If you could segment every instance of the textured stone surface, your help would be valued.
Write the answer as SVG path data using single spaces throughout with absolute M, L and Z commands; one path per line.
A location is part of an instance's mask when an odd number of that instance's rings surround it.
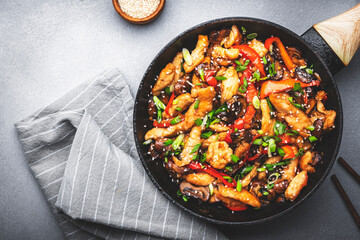
M 351 0 L 333 1 L 320 0 L 290 2 L 285 0 L 267 1 L 190 1 L 182 1 L 168 0 L 163 13 L 155 22 L 144 26 L 138 26 L 127 23 L 117 15 L 110 0 L 96 1 L 85 0 L 53 1 L 48 0 L 24 1 L 2 0 L 0 6 L 0 142 L 0 239 L 62 239 L 61 234 L 34 179 L 28 169 L 12 123 L 20 120 L 47 104 L 55 100 L 84 80 L 90 78 L 109 67 L 118 66 L 129 83 L 134 94 L 145 70 L 158 51 L 169 41 L 184 30 L 204 21 L 220 17 L 241 16 L 262 18 L 282 25 L 299 34 L 303 33 L 312 25 L 347 10 L 360 2 Z M 360 233 L 335 188 L 328 177 L 317 192 L 308 200 L 294 211 L 269 223 L 254 226 L 233 228 L 226 231 L 231 238 L 266 239 L 278 237 L 286 239 L 333 239 L 337 238 L 354 239 Z M 344 131 L 343 140 L 339 155 L 344 157 L 354 168 L 360 171 L 360 150 L 359 145 L 360 105 L 355 97 L 360 95 L 360 52 L 358 52 L 348 67 L 340 72 L 335 77 L 341 93 L 344 111 Z M 360 196 L 359 185 L 336 163 L 331 173 L 336 173 L 356 208 L 360 211 Z

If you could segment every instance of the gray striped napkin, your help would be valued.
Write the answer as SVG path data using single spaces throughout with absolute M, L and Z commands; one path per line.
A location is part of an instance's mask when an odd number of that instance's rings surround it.
M 224 235 L 211 225 L 204 223 L 182 211 L 170 203 L 156 188 L 149 179 L 140 162 L 135 147 L 132 126 L 133 99 L 130 93 L 129 88 L 118 70 L 113 69 L 104 73 L 94 80 L 81 85 L 60 99 L 20 122 L 15 125 L 29 165 L 66 237 L 70 239 L 127 239 L 140 238 L 217 239 L 226 239 Z

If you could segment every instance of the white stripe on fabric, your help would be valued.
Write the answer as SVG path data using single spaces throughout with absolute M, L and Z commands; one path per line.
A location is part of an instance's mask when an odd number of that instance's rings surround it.
M 52 153 L 47 155 L 42 158 L 35 161 L 29 164 L 30 167 L 34 165 L 43 160 L 44 160 L 49 157 L 59 152 L 68 148 L 72 146 L 72 143 L 60 149 L 55 151 L 56 152 L 52 152 Z
M 32 139 L 44 134 L 54 131 L 66 124 L 68 122 L 64 122 L 54 128 L 48 130 L 34 135 L 28 136 L 30 137 L 22 138 L 21 141 L 25 141 L 29 139 Z
M 91 160 L 88 174 L 87 179 L 86 185 L 85 187 L 85 191 L 83 196 L 83 200 L 81 209 L 80 218 L 82 218 L 84 209 L 86 196 L 87 194 L 88 186 L 90 179 L 90 177 L 93 165 L 96 149 L 98 142 L 99 137 L 100 135 L 100 131 L 99 131 L 95 142 L 94 149 L 93 151 Z
M 142 205 L 142 200 L 144 191 L 145 183 L 146 176 L 145 175 L 146 173 L 144 169 L 143 174 L 143 181 L 141 193 L 138 207 L 137 211 L 137 215 L 135 221 L 135 230 L 137 227 L 139 217 L 140 209 L 142 208 L 141 203 Z
M 57 169 L 56 168 L 61 166 L 65 164 L 66 164 L 67 161 L 65 161 L 55 166 L 40 173 L 36 175 L 35 174 L 35 178 L 37 178 L 42 175 L 53 170 L 53 169 Z
M 206 236 L 206 229 L 207 225 L 205 223 L 205 226 L 203 234 L 203 239 L 207 239 L 205 238 Z
M 98 116 L 97 115 L 101 112 L 119 96 L 125 89 L 125 88 L 123 89 L 109 101 L 93 116 L 94 118 Z
M 128 131 L 128 132 L 125 139 L 122 143 L 123 144 L 121 144 L 117 147 L 119 148 L 125 143 L 126 143 L 127 140 L 129 135 L 131 134 L 129 133 L 134 133 L 132 131 Z
M 132 161 L 131 162 L 131 158 L 130 160 L 131 165 L 130 176 L 130 180 L 129 180 L 127 192 L 124 206 L 123 211 L 122 219 L 121 221 L 121 225 L 123 225 L 124 218 L 126 210 L 127 204 L 130 188 L 132 182 L 133 176 L 133 171 L 134 165 Z M 128 154 L 128 158 L 130 158 L 129 155 Z
M 121 76 L 119 74 L 118 76 L 111 81 L 111 82 L 106 85 L 106 87 L 101 90 L 96 96 L 92 98 L 92 100 L 87 103 L 83 108 L 85 108 L 89 106 L 95 99 L 101 95 L 101 93 L 102 93 L 111 85 Z
M 74 175 L 73 179 L 72 186 L 70 194 L 69 209 L 69 215 L 71 215 L 71 211 L 72 199 L 74 190 L 75 182 L 77 174 L 79 164 L 81 156 L 83 146 L 84 142 L 88 127 L 89 124 L 91 119 L 89 115 L 82 138 L 79 150 L 78 158 L 76 163 Z
M 64 221 L 59 224 L 60 226 L 69 221 L 67 220 Z
M 215 232 L 216 230 L 216 240 L 218 240 L 218 232 L 216 228 Z
M 30 126 L 48 119 L 49 118 L 50 118 L 57 115 L 64 114 L 68 114 L 70 113 L 81 116 L 83 115 L 76 111 L 67 110 L 69 111 L 59 112 L 57 112 L 50 114 L 46 116 L 33 121 L 32 121 L 30 125 L 18 125 L 15 127 L 20 128 L 29 128 Z
M 117 156 L 118 162 L 119 162 L 117 171 L 116 176 L 114 187 L 114 188 L 111 201 L 109 212 L 108 219 L 108 224 L 110 224 L 111 214 L 114 200 L 117 184 L 118 186 L 118 178 L 121 166 L 121 161 L 116 149 L 115 150 L 115 155 Z
M 47 201 L 49 201 L 53 199 L 59 195 L 57 194 L 47 199 Z
M 110 140 L 112 136 L 113 137 L 118 131 L 122 129 L 124 125 L 127 121 L 127 119 L 132 115 L 127 115 L 125 119 L 123 121 L 121 126 L 114 132 L 109 136 L 109 138 Z
M 68 237 L 82 230 L 81 228 L 78 229 L 66 235 L 66 237 Z
M 105 75 L 111 71 L 111 69 L 107 70 L 104 74 L 103 73 L 100 77 L 96 78 L 89 83 L 88 85 L 83 91 L 70 101 L 61 109 L 59 110 L 61 111 L 65 109 L 67 107 L 77 99 L 88 90 L 93 83 L 99 79 L 103 78 Z
M 152 210 L 150 217 L 149 224 L 148 234 L 150 233 L 151 229 L 152 220 L 154 211 L 156 204 L 156 200 L 158 192 L 157 187 L 155 190 L 153 205 Z
M 52 143 L 52 145 L 61 141 L 67 137 L 71 134 L 77 130 L 75 129 L 72 130 L 56 141 Z M 41 148 L 45 146 L 50 146 L 48 145 L 44 144 L 46 145 L 41 145 L 31 150 L 25 151 L 25 154 L 28 154 L 35 151 L 40 149 Z
M 194 216 L 192 216 L 192 218 L 190 230 L 190 234 L 189 239 L 193 238 L 192 237 L 193 227 L 194 220 Z
M 108 240 L 109 239 L 112 232 L 112 229 L 110 229 L 110 230 L 107 236 L 106 235 L 106 240 Z
M 137 232 L 134 239 L 135 240 L 137 240 L 138 234 Z
M 110 148 L 108 148 L 105 161 L 103 169 L 102 177 L 101 180 L 98 194 L 97 199 L 96 207 L 94 217 L 94 223 L 96 220 L 98 210 L 98 208 L 101 192 L 104 179 L 106 170 L 107 163 L 110 150 Z
M 60 181 L 64 178 L 62 177 L 59 178 L 46 185 L 41 188 L 42 189 L 44 189 L 50 186 L 55 183 L 59 182 Z
M 125 109 L 125 104 L 130 100 L 132 99 L 130 98 L 129 98 L 117 112 L 112 115 L 112 117 L 107 120 L 101 127 L 101 129 L 105 126 L 119 113 L 120 113 L 120 112 L 124 107 Z
M 166 224 L 166 220 L 168 212 L 169 204 L 170 201 L 167 201 L 167 207 L 165 213 L 164 222 L 163 223 L 163 227 L 161 235 L 161 237 L 163 237 Z
M 182 210 L 179 210 L 179 217 L 178 218 L 176 230 L 175 239 L 177 239 L 178 233 L 180 222 L 181 217 L 182 213 Z

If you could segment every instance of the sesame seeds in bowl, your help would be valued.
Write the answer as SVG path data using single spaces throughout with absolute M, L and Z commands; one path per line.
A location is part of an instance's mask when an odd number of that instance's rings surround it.
M 115 9 L 119 14 L 123 18 L 128 21 L 135 24 L 145 24 L 150 22 L 156 19 L 161 13 L 163 9 L 165 4 L 165 0 L 130 0 L 132 1 L 126 0 L 113 0 L 113 4 Z

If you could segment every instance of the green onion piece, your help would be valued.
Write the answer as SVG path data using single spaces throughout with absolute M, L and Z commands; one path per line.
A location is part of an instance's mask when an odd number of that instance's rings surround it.
M 261 59 L 263 60 L 263 64 L 266 65 L 267 64 L 267 60 L 265 56 Z
M 216 76 L 215 79 L 219 81 L 222 81 L 228 79 L 224 76 Z
M 250 62 L 250 60 L 246 60 L 244 64 L 244 66 L 247 66 Z
M 241 62 L 237 60 L 235 60 L 235 62 L 238 66 L 242 66 Z
M 186 64 L 191 65 L 192 65 L 192 58 L 190 53 L 188 49 L 184 48 L 182 50 L 184 61 L 185 59 Z
M 308 130 L 313 131 L 315 130 L 315 128 L 312 124 L 311 126 L 307 127 Z
M 174 109 L 178 110 L 177 111 L 181 112 L 182 110 L 182 108 L 178 107 Z
M 272 173 L 268 178 L 268 179 L 267 183 L 270 184 L 272 184 L 276 182 L 276 179 L 277 181 L 279 177 L 279 173 L 275 172 L 277 173 Z M 272 180 L 270 179 L 275 178 Z
M 257 130 L 258 133 L 262 135 L 263 134 L 264 134 L 263 130 Z
M 233 169 L 231 166 L 226 166 L 225 169 L 230 172 L 234 170 Z
M 162 112 L 159 108 L 157 111 L 157 122 L 160 123 L 161 123 L 162 119 Z
M 208 115 L 206 115 L 203 120 L 201 124 L 201 128 L 204 129 L 206 125 L 208 119 Z
M 187 202 L 188 201 L 188 197 L 184 195 L 182 197 L 185 202 Z
M 205 132 L 201 134 L 201 137 L 205 139 L 209 138 L 213 133 L 212 131 L 207 131 L 209 132 Z
M 285 153 L 283 149 L 281 148 L 277 148 L 277 150 L 280 156 L 283 156 L 281 157 L 285 156 Z
M 233 154 L 231 156 L 231 160 L 235 163 L 236 163 L 240 160 L 239 157 Z
M 269 68 L 269 73 L 271 77 L 275 75 L 273 74 L 276 74 L 275 68 L 275 64 L 273 63 L 272 63 Z
M 266 168 L 258 168 L 257 171 L 260 172 L 266 171 Z
M 279 121 L 277 121 L 274 126 L 273 131 L 274 129 L 274 132 L 277 136 L 280 135 L 284 134 L 286 129 L 286 125 L 282 123 Z
M 267 191 L 263 191 L 262 193 L 265 197 L 266 196 L 269 194 Z
M 261 72 L 258 71 L 254 72 L 253 77 L 254 78 L 258 81 L 260 80 L 260 73 Z
M 225 102 L 221 107 L 214 112 L 215 116 L 216 115 L 221 112 L 223 112 L 227 110 L 227 105 Z
M 177 99 L 173 100 L 173 105 L 176 105 L 179 101 L 180 100 Z
M 238 88 L 239 92 L 244 93 L 246 92 L 247 88 L 243 85 L 241 86 L 240 86 L 239 90 Z
M 210 125 L 220 122 L 220 119 L 214 119 L 210 124 Z
M 263 143 L 262 139 L 256 139 L 253 141 L 253 145 L 261 145 Z
M 205 73 L 204 75 L 204 71 L 201 67 L 200 69 L 199 67 L 198 72 L 202 81 L 205 81 L 204 77 Z
M 267 103 L 270 109 L 273 110 L 274 109 L 271 103 L 269 98 L 267 98 Z
M 260 107 L 260 101 L 258 97 L 256 96 L 254 96 L 252 101 L 253 105 L 255 108 L 255 109 L 259 109 Z
M 232 182 L 232 178 L 229 176 L 223 176 L 224 180 L 225 178 L 230 184 Z
M 242 184 L 240 179 L 238 180 L 237 181 L 236 190 L 239 192 L 241 192 L 242 188 Z
M 262 146 L 267 147 L 268 145 L 268 143 L 264 142 L 263 141 Z
M 289 97 L 288 99 L 292 104 L 293 105 L 297 108 L 302 109 L 303 109 L 303 106 L 302 105 L 295 102 L 294 103 L 293 97 Z
M 249 40 L 256 38 L 258 35 L 257 33 L 250 33 L 252 34 L 248 34 L 246 38 Z
M 148 145 L 152 143 L 152 139 L 149 139 L 145 141 L 144 140 L 143 145 Z
M 304 150 L 305 149 L 301 148 L 297 151 L 299 152 L 295 155 L 298 156 L 300 155 L 300 156 L 304 154 Z
M 195 124 L 198 126 L 200 126 L 202 123 L 202 119 L 199 118 L 195 120 Z
M 245 174 L 249 172 L 253 169 L 254 166 L 249 166 L 245 167 L 241 172 L 241 175 Z
M 200 163 L 204 163 L 206 159 L 206 153 L 205 153 L 201 156 L 200 161 Z
M 315 136 L 310 136 L 309 139 L 310 142 L 314 142 L 318 140 Z
M 214 189 L 213 190 L 213 185 L 211 184 L 210 183 L 208 187 L 209 187 L 210 196 L 211 195 L 213 195 Z
M 181 120 L 180 116 L 176 116 L 178 117 L 173 118 L 170 123 L 173 125 L 177 124 L 181 122 Z
M 303 90 L 300 83 L 298 83 L 298 82 L 294 84 L 293 91 L 296 92 L 302 93 L 303 91 Z
M 196 160 L 198 155 L 196 154 L 195 154 L 192 156 L 192 160 Z
M 182 194 L 180 190 L 177 191 L 177 196 L 182 196 Z
M 167 139 L 169 140 L 164 141 L 164 145 L 166 146 L 171 145 L 174 141 L 171 139 Z
M 153 100 L 158 109 L 163 109 L 164 111 L 166 107 L 165 104 L 160 101 L 160 100 L 157 96 L 153 96 Z
M 198 151 L 198 150 L 201 145 L 201 143 L 197 144 L 196 144 L 191 151 L 190 154 L 192 154 Z
M 270 139 L 268 145 L 269 143 L 268 150 L 268 155 L 269 157 L 273 156 L 270 154 L 273 152 L 275 152 L 276 148 L 275 140 L 274 139 Z
M 181 134 L 178 136 L 177 137 L 173 143 L 172 146 L 174 150 L 178 149 L 180 146 L 180 145 L 182 142 L 185 136 L 185 134 Z
M 242 33 L 245 34 L 246 32 L 246 28 L 242 26 L 241 29 L 242 29 Z
M 306 68 L 305 71 L 310 74 L 313 75 L 313 70 L 309 68 Z
M 199 98 L 195 103 L 194 105 L 194 109 L 197 109 L 199 105 L 199 100 L 200 102 Z
M 241 72 L 246 70 L 248 68 L 245 66 L 237 66 L 236 69 L 236 71 Z
M 219 135 L 218 133 L 215 139 L 215 143 L 218 139 L 219 137 Z
M 166 94 L 171 95 L 171 94 L 174 90 L 174 86 L 172 85 L 171 85 L 165 88 L 165 90 Z
M 166 164 L 168 161 L 168 157 L 165 157 L 164 159 Z
M 299 132 L 295 130 L 287 130 L 286 133 L 291 136 L 299 135 Z
M 259 79 L 261 80 L 259 81 L 266 80 L 270 77 L 264 77 Z
M 199 86 L 203 85 L 203 83 L 196 83 L 195 85 Z

